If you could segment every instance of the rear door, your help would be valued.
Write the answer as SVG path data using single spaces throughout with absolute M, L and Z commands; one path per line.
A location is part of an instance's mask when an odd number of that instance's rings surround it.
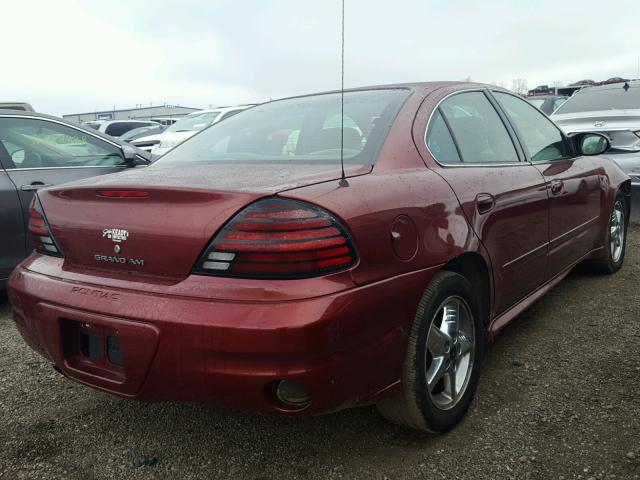
M 426 137 L 428 149 L 443 168 L 437 171 L 451 186 L 458 197 L 465 215 L 489 253 L 492 262 L 495 287 L 494 309 L 498 315 L 516 303 L 543 283 L 545 274 L 548 236 L 548 200 L 542 176 L 535 167 L 521 160 L 523 155 L 506 121 L 496 109 L 490 97 L 483 91 L 469 91 L 452 95 L 441 102 L 430 121 Z
M 26 255 L 25 244 L 25 232 L 22 213 L 18 196 L 15 186 L 2 166 L 7 159 L 7 152 L 0 143 L 0 260 L 0 289 L 4 288 L 4 283 L 13 269 Z
M 495 97 L 506 113 L 516 131 L 528 158 L 544 177 L 546 190 L 549 197 L 549 227 L 550 239 L 548 265 L 546 277 L 551 278 L 570 266 L 594 248 L 601 232 L 600 217 L 606 193 L 605 171 L 592 158 L 573 156 L 572 148 L 557 126 L 525 101 L 513 95 L 502 92 L 493 92 Z
M 47 119 L 21 116 L 0 116 L 0 140 L 5 151 L 4 163 L 6 176 L 14 186 L 14 195 L 17 195 L 22 211 L 24 226 L 28 220 L 28 209 L 34 193 L 40 188 L 98 175 L 120 171 L 126 168 L 121 149 L 117 144 L 112 144 L 79 129 Z M 27 252 L 32 250 L 28 239 L 26 245 Z M 23 236 L 23 243 L 28 236 Z

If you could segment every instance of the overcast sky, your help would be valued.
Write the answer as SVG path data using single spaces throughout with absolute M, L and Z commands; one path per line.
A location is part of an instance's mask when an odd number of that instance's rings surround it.
M 0 100 L 30 101 L 37 110 L 55 115 L 163 103 L 200 107 L 262 101 L 283 96 L 338 88 L 340 79 L 340 0 L 186 0 L 171 2 L 159 0 L 69 0 L 41 1 L 19 0 L 3 3 L 0 36 L 2 67 L 0 71 Z M 585 78 L 600 80 L 615 76 L 636 78 L 640 51 L 640 7 L 637 0 L 608 3 L 601 0 L 517 2 L 513 1 L 399 0 L 346 0 L 346 87 L 396 82 L 471 79 L 483 82 L 501 82 L 509 88 L 515 78 L 526 78 L 530 88 L 539 84 L 566 83 Z

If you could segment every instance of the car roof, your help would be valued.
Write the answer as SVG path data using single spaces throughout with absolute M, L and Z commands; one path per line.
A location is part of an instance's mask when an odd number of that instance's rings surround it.
M 421 82 L 399 83 L 375 85 L 350 88 L 344 90 L 345 93 L 352 92 L 376 90 L 397 89 L 421 90 L 426 93 L 444 88 L 454 90 L 477 89 L 491 89 L 493 90 L 514 93 L 504 88 L 493 85 L 473 82 L 457 81 L 432 81 L 428 82 Z M 334 94 L 340 93 L 342 90 L 332 90 L 328 91 L 286 97 L 275 99 L 267 103 L 291 99 L 308 97 L 317 95 Z

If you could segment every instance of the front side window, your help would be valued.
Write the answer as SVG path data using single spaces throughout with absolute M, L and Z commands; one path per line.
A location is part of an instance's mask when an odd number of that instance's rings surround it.
M 567 158 L 569 153 L 559 129 L 547 118 L 525 101 L 507 93 L 493 92 L 496 98 L 509 117 L 518 132 L 519 137 L 524 143 L 524 147 L 527 151 L 532 161 L 552 161 Z
M 461 158 L 463 163 L 513 163 L 519 161 L 517 153 L 507 130 L 498 114 L 483 92 L 467 92 L 454 95 L 441 103 L 439 109 L 449 125 L 458 147 Z
M 159 160 L 156 164 L 219 162 L 269 162 L 340 163 L 341 145 L 346 163 L 373 164 L 399 109 L 411 91 L 406 89 L 381 89 L 375 90 L 344 92 L 344 121 L 342 121 L 340 94 L 324 94 L 280 100 L 256 106 L 211 127 L 178 146 Z
M 45 120 L 16 118 L 0 118 L 0 140 L 9 153 L 11 160 L 10 168 L 45 168 L 91 166 L 106 166 L 125 165 L 120 149 L 85 132 L 56 123 Z

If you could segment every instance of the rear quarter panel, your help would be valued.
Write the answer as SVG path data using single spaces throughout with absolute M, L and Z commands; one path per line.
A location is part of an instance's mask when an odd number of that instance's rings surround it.
M 451 189 L 442 178 L 424 167 L 377 173 L 351 179 L 349 187 L 340 187 L 337 182 L 329 182 L 286 192 L 283 196 L 304 200 L 317 204 L 337 215 L 350 231 L 359 255 L 359 263 L 351 272 L 354 283 L 362 285 L 443 264 L 466 251 L 476 252 L 480 249 L 477 238 L 468 225 L 461 208 Z M 394 223 L 400 216 L 402 220 L 408 219 L 404 225 L 400 246 L 392 237 L 392 230 L 397 229 Z

